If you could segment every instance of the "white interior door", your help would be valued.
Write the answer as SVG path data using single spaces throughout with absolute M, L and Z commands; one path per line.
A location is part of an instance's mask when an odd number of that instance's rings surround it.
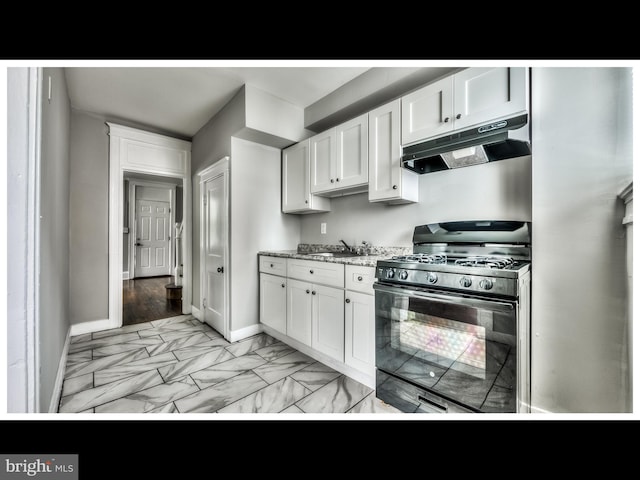
M 136 209 L 135 277 L 145 277 L 171 275 L 170 252 L 171 254 L 169 233 L 170 221 L 170 202 L 136 200 Z
M 227 172 L 206 181 L 203 185 L 204 202 L 203 209 L 204 213 L 203 217 L 204 247 L 204 297 L 203 301 L 204 313 L 204 321 L 221 334 L 225 335 L 227 286 L 226 278 L 228 273 L 225 269 L 227 257 L 227 246 L 228 232 L 226 200 L 227 196 L 225 179 Z

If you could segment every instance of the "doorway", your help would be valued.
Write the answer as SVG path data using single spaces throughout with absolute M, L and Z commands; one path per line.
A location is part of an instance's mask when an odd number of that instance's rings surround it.
M 123 186 L 124 202 L 123 249 L 122 326 L 182 315 L 182 271 L 180 241 L 183 223 L 182 213 L 183 193 L 181 178 L 162 177 L 137 173 L 125 172 Z

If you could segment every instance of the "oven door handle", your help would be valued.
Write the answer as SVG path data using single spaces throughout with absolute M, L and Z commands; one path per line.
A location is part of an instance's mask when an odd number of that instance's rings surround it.
M 421 290 L 408 289 L 397 287 L 390 287 L 377 283 L 373 283 L 374 290 L 394 294 L 400 294 L 415 298 L 438 301 L 440 302 L 460 305 L 478 308 L 483 308 L 489 310 L 510 312 L 514 310 L 514 304 L 504 302 L 497 300 L 485 300 L 462 296 L 454 295 L 438 294 Z

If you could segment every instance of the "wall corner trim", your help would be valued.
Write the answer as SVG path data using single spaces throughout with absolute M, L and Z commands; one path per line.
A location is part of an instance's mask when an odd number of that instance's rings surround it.
M 63 383 L 65 375 L 68 353 L 70 342 L 72 325 L 68 330 L 59 363 L 55 381 L 48 412 L 51 413 L 58 413 L 58 408 L 62 393 Z
M 203 322 L 203 318 L 202 313 L 199 309 L 192 305 L 191 308 L 191 314 L 197 319 L 202 322 Z
M 102 319 L 100 320 L 95 320 L 71 325 L 70 330 L 70 337 L 81 335 L 87 333 L 91 333 L 111 328 L 110 319 Z
M 257 334 L 263 331 L 262 324 L 255 324 L 237 330 L 233 330 L 229 331 L 229 336 L 228 341 L 232 343 Z

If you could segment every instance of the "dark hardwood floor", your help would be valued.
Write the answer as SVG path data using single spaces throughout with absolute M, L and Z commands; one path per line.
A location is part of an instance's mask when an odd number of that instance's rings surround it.
M 182 314 L 182 304 L 181 300 L 173 300 L 167 299 L 165 285 L 173 283 L 175 277 L 169 276 L 161 277 L 139 278 L 132 280 L 123 280 L 123 325 L 129 325 L 164 318 L 180 315 Z

